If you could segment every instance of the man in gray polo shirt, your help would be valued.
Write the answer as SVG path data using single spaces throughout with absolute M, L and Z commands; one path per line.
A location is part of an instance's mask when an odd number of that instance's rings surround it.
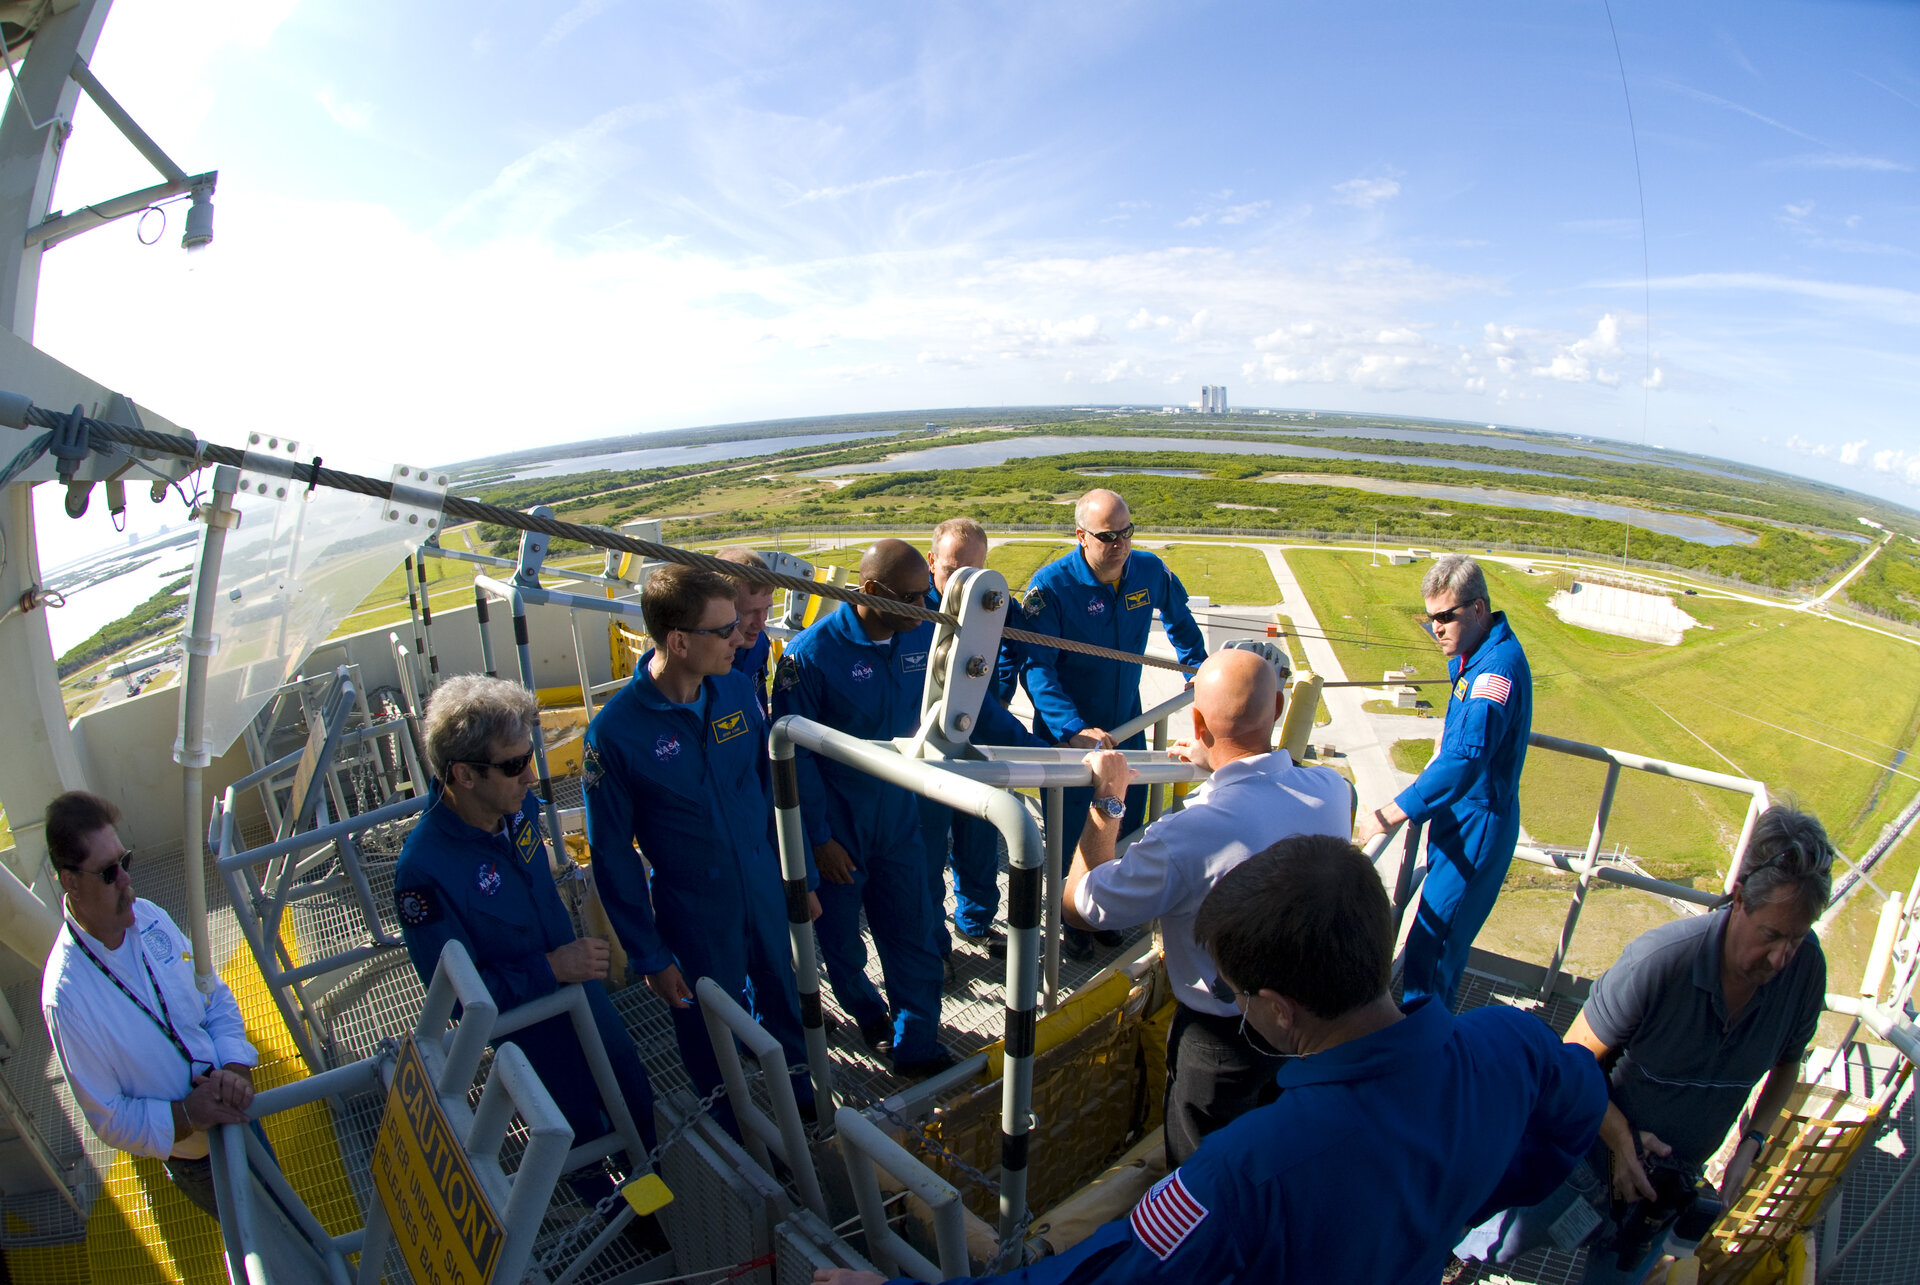
M 1686 1252 L 1686 1245 L 1664 1239 L 1673 1219 L 1657 1220 L 1643 1254 L 1634 1254 L 1613 1209 L 1656 1198 L 1650 1170 L 1676 1169 L 1683 1188 L 1691 1188 L 1738 1119 L 1754 1084 L 1767 1079 L 1722 1183 L 1721 1199 L 1736 1195 L 1793 1088 L 1823 1007 L 1826 976 L 1825 956 L 1810 929 L 1830 898 L 1833 849 L 1818 819 L 1778 805 L 1760 816 L 1728 907 L 1642 934 L 1597 982 L 1566 1038 L 1589 1048 L 1610 1071 L 1610 1107 L 1595 1150 L 1562 1188 L 1539 1206 L 1505 1212 L 1470 1232 L 1456 1253 L 1503 1264 L 1540 1245 L 1589 1246 L 1586 1282 L 1641 1282 L 1664 1252 Z
M 1352 826 L 1352 794 L 1345 780 L 1328 768 L 1296 766 L 1285 751 L 1269 749 L 1282 700 L 1275 663 L 1256 650 L 1224 649 L 1207 658 L 1194 677 L 1194 739 L 1175 746 L 1172 753 L 1213 772 L 1184 806 L 1149 825 L 1120 859 L 1114 858 L 1131 770 L 1120 752 L 1096 751 L 1086 758 L 1094 771 L 1093 798 L 1064 888 L 1064 918 L 1073 927 L 1091 930 L 1120 929 L 1160 919 L 1167 971 L 1179 1004 L 1169 1033 L 1164 1135 L 1170 1168 L 1184 1163 L 1204 1137 L 1275 1096 L 1279 1054 L 1250 1042 L 1230 989 L 1222 1000 L 1213 959 L 1193 941 L 1194 916 L 1213 885 L 1247 858 L 1292 835 L 1311 834 L 1347 838 Z

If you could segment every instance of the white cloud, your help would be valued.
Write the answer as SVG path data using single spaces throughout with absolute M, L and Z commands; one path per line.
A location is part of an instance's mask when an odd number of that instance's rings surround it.
M 1599 287 L 1659 291 L 1744 291 L 1798 295 L 1833 304 L 1866 318 L 1909 325 L 1920 325 L 1920 293 L 1894 287 L 1862 285 L 1795 278 L 1763 273 L 1698 273 L 1643 281 L 1639 279 L 1596 282 Z
M 923 169 L 908 173 L 878 177 L 842 185 L 815 188 L 800 193 L 794 200 L 802 202 L 837 199 L 844 196 L 868 192 L 908 182 L 930 178 L 944 176 L 946 171 Z
M 1590 334 L 1571 343 L 1559 345 L 1546 363 L 1533 368 L 1533 374 L 1563 382 L 1578 383 L 1592 382 L 1611 387 L 1619 385 L 1620 376 L 1600 364 L 1602 359 L 1619 357 L 1624 354 L 1619 340 L 1620 322 L 1610 313 L 1601 317 Z
M 1397 180 L 1390 178 L 1373 179 L 1358 178 L 1334 185 L 1337 201 L 1365 209 L 1398 195 L 1400 186 Z
M 551 24 L 539 43 L 544 47 L 553 45 L 564 39 L 575 30 L 613 7 L 620 0 L 580 0 Z
M 1895 477 L 1916 488 L 1920 488 L 1920 452 L 1909 452 L 1897 449 L 1887 449 L 1876 452 L 1872 458 L 1872 467 L 1877 472 Z
M 1263 200 L 1228 207 L 1219 213 L 1218 219 L 1219 223 L 1232 225 L 1245 222 L 1268 209 L 1271 203 Z
M 372 105 L 362 101 L 347 101 L 338 97 L 330 87 L 323 87 L 315 93 L 315 99 L 335 122 L 351 132 L 361 132 L 371 123 L 373 112 Z
M 1843 465 L 1856 466 L 1860 463 L 1863 450 L 1868 444 L 1867 438 L 1842 444 L 1839 451 L 1839 460 Z
M 1791 168 L 1856 170 L 1876 172 L 1911 172 L 1913 167 L 1909 164 L 1877 156 L 1835 152 L 1805 154 L 1776 161 L 1776 167 Z

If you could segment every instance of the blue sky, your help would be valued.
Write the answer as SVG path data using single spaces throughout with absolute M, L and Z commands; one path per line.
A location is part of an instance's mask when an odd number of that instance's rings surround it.
M 185 167 L 221 170 L 215 246 L 188 270 L 174 215 L 162 245 L 141 247 L 130 221 L 56 248 L 46 260 L 38 342 L 205 435 L 232 440 L 266 415 L 340 459 L 447 461 L 544 441 L 747 419 L 927 406 L 1193 400 L 1201 383 L 1227 384 L 1234 404 L 1411 413 L 1605 435 L 1747 460 L 1920 505 L 1920 5 L 1614 3 L 1644 173 L 1651 336 L 1633 145 L 1606 9 L 1599 3 L 1479 4 L 689 4 L 644 0 L 375 4 L 358 0 L 119 0 L 93 64 L 104 81 Z M 54 204 L 67 208 L 151 182 L 138 157 L 83 103 Z

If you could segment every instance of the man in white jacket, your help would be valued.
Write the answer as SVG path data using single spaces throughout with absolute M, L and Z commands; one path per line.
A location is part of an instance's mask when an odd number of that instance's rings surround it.
M 46 841 L 64 896 L 63 923 L 45 967 L 40 1002 L 63 1072 L 94 1133 L 112 1147 L 162 1160 L 171 1179 L 191 1201 L 217 1219 L 206 1130 L 213 1125 L 246 1123 L 253 1096 L 252 1070 L 258 1061 L 231 990 L 216 978 L 210 995 L 196 989 L 191 941 L 158 905 L 135 897 L 130 872 L 133 855 L 117 836 L 118 809 L 98 796 L 73 790 L 58 797 L 46 808 Z

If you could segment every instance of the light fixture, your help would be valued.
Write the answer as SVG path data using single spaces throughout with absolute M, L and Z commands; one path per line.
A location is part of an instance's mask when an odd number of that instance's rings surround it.
M 206 248 L 213 240 L 213 219 L 214 209 L 211 198 L 213 189 L 209 183 L 192 188 L 181 244 L 190 253 L 196 253 Z

